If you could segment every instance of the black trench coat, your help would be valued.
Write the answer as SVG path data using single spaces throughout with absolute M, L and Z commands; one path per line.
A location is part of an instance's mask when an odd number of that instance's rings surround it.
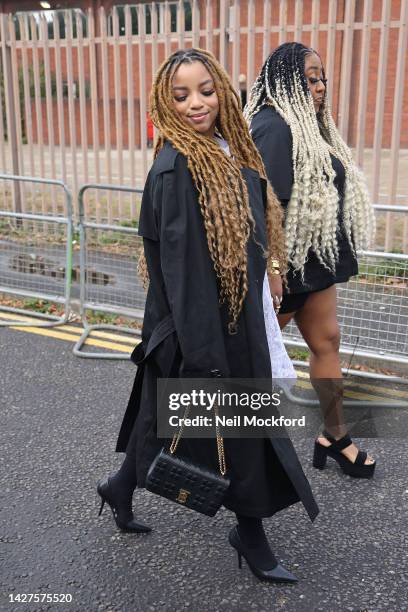
M 195 187 L 184 156 L 177 152 L 170 143 L 166 143 L 154 162 L 147 179 L 142 201 L 139 228 L 143 240 L 150 281 L 147 297 L 141 342 L 131 355 L 138 368 L 132 392 L 115 449 L 135 457 L 138 487 L 143 487 L 149 466 L 163 444 L 156 436 L 156 383 L 158 377 L 183 377 L 208 378 L 215 376 L 271 379 L 271 368 L 263 314 L 262 293 L 266 262 L 260 246 L 251 238 L 248 244 L 248 292 L 238 323 L 238 334 L 228 335 L 227 324 L 229 319 L 226 306 L 219 306 L 217 279 L 208 248 L 206 234 Z M 287 437 L 260 439 L 224 439 L 229 478 L 231 482 L 224 504 L 229 509 L 248 516 L 265 517 L 301 500 L 312 520 L 317 516 L 318 509 L 292 444 Z M 249 197 L 256 225 L 256 242 L 266 245 L 264 213 L 266 184 L 253 169 L 243 168 L 242 173 L 248 187 Z M 218 462 L 215 439 L 182 439 L 177 453 L 216 470 Z

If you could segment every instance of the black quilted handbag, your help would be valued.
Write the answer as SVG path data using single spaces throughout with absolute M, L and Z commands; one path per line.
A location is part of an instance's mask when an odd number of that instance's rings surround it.
M 226 469 L 223 440 L 216 425 L 217 445 L 220 474 L 214 472 L 175 456 L 175 452 L 183 430 L 183 425 L 178 433 L 174 435 L 172 442 L 168 451 L 163 447 L 152 463 L 148 471 L 145 487 L 150 491 L 193 510 L 209 516 L 214 516 L 220 507 L 226 492 L 230 484 L 230 480 L 225 477 Z

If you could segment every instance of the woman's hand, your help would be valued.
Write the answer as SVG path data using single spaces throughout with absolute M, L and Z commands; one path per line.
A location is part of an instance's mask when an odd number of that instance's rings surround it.
M 269 275 L 268 277 L 271 294 L 274 306 L 275 312 L 278 313 L 280 308 L 283 292 L 283 288 L 281 276 L 279 274 Z

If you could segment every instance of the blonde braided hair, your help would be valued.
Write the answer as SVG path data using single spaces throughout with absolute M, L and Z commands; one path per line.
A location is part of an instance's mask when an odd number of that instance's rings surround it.
M 342 138 L 334 122 L 326 94 L 317 116 L 304 73 L 305 55 L 317 52 L 299 43 L 294 42 L 281 45 L 266 60 L 251 90 L 244 115 L 249 123 L 257 112 L 266 105 L 272 105 L 290 128 L 293 141 L 292 157 L 294 181 L 285 221 L 286 246 L 292 266 L 304 276 L 304 266 L 311 246 L 322 264 L 334 271 L 338 257 L 337 229 L 338 225 L 339 194 L 334 184 L 335 174 L 331 162 L 330 153 L 340 160 L 345 170 L 345 189 L 343 207 L 343 224 L 348 241 L 353 252 L 367 248 L 374 237 L 375 219 L 364 177 L 354 162 L 349 148 Z

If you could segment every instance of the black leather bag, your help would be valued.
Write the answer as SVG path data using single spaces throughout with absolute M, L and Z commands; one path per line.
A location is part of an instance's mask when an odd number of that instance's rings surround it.
M 176 457 L 175 452 L 182 433 L 183 427 L 174 437 L 168 451 L 163 447 L 150 466 L 146 479 L 146 489 L 156 494 L 196 511 L 209 516 L 214 516 L 220 507 L 230 483 L 229 479 L 225 477 L 226 469 L 223 442 L 217 426 L 217 445 L 220 470 L 219 474 L 201 466 L 193 464 L 187 460 Z

